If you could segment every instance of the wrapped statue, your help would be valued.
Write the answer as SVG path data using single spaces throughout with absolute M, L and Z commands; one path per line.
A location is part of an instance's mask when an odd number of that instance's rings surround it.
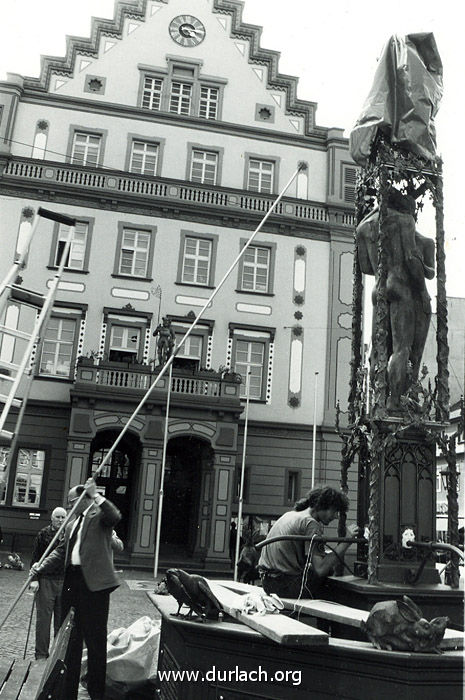
M 404 37 L 392 36 L 384 47 L 375 75 L 372 87 L 359 118 L 350 136 L 350 149 L 352 157 L 357 164 L 366 166 L 378 134 L 381 133 L 391 145 L 397 146 L 423 158 L 427 161 L 434 161 L 436 157 L 436 135 L 434 121 L 442 94 L 442 64 L 433 34 L 428 32 L 420 34 L 410 34 Z

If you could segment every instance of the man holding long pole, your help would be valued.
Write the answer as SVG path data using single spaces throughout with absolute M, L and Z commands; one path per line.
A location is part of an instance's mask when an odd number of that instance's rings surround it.
M 97 492 L 95 481 L 90 477 L 84 485 L 79 485 L 69 490 L 68 501 L 71 506 L 76 504 L 75 519 L 67 525 L 63 542 L 40 563 L 34 564 L 31 569 L 32 576 L 45 574 L 60 564 L 64 565 L 65 574 L 62 597 L 62 621 L 72 606 L 75 611 L 74 626 L 67 653 L 67 669 L 65 691 L 66 700 L 76 700 L 80 677 L 83 640 L 88 648 L 88 690 L 91 700 L 103 700 L 105 690 L 107 627 L 110 594 L 119 584 L 113 565 L 112 542 L 113 527 L 122 519 L 119 510 L 108 500 Z
M 297 168 L 246 243 L 231 264 L 221 280 L 205 302 L 191 325 L 179 343 L 177 349 L 180 350 L 197 325 L 206 310 L 223 287 L 226 281 L 256 237 L 269 217 L 273 214 L 282 198 L 299 173 L 307 168 L 306 163 L 300 162 Z M 173 362 L 175 354 L 173 353 L 148 389 L 131 415 L 94 475 L 96 477 L 110 460 L 114 452 L 155 387 L 170 368 Z M 32 579 L 32 574 L 23 585 L 4 616 L 0 621 L 0 629 L 5 623 Z M 68 515 L 67 519 L 54 536 L 58 539 L 69 520 L 76 512 L 76 508 L 83 496 L 82 493 Z M 44 559 L 53 546 L 55 542 L 53 539 L 43 556 Z

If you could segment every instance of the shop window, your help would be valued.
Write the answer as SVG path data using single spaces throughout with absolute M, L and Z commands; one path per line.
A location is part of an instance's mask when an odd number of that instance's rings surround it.
M 0 504 L 4 505 L 6 501 L 6 496 L 8 484 L 8 479 L 9 475 L 8 470 L 8 462 L 9 448 L 4 446 L 0 446 Z
M 43 484 L 45 460 L 45 450 L 21 447 L 17 450 L 16 459 L 12 460 L 8 470 L 7 465 L 10 447 L 0 447 L 0 504 L 32 508 L 39 508 Z M 8 486 L 11 481 L 13 482 L 12 492 L 10 495 Z

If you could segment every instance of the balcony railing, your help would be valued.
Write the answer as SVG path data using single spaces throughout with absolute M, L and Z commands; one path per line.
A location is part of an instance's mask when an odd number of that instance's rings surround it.
M 157 375 L 149 366 L 140 366 L 123 368 L 114 363 L 101 363 L 84 360 L 78 363 L 75 382 L 77 386 L 83 387 L 91 385 L 110 388 L 117 392 L 121 390 L 138 390 L 145 393 L 154 381 Z M 203 372 L 193 373 L 175 369 L 173 372 L 171 388 L 172 393 L 200 397 L 225 397 L 239 400 L 240 384 L 233 379 L 229 379 L 215 372 Z M 165 374 L 154 389 L 154 396 L 157 389 L 165 394 L 167 389 L 168 375 Z
M 28 180 L 50 186 L 63 184 L 91 191 L 105 193 L 109 196 L 118 193 L 134 195 L 172 202 L 189 202 L 200 204 L 204 207 L 219 207 L 231 211 L 251 211 L 267 213 L 276 197 L 251 193 L 244 194 L 242 190 L 210 188 L 192 183 L 192 185 L 162 178 L 146 178 L 142 176 L 129 174 L 123 176 L 115 172 L 46 161 L 39 161 L 13 156 L 6 165 L 2 175 L 15 179 Z M 334 223 L 344 227 L 353 227 L 355 223 L 354 213 L 344 211 L 336 211 L 318 203 L 284 198 L 276 207 L 275 216 L 327 223 Z

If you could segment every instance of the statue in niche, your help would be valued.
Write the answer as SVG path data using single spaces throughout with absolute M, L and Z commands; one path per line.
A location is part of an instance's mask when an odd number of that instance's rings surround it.
M 388 388 L 387 409 L 393 411 L 400 410 L 400 399 L 411 385 L 417 381 L 431 316 L 431 303 L 424 279 L 433 279 L 435 272 L 435 244 L 433 240 L 422 235 L 416 230 L 415 199 L 391 187 L 388 197 L 387 215 L 385 221 L 385 247 L 387 274 L 386 291 L 388 310 L 388 328 L 387 347 L 388 363 L 387 374 Z M 372 296 L 373 309 L 372 339 L 377 334 L 376 311 L 377 289 L 379 284 L 378 268 L 379 207 L 375 206 L 362 220 L 356 230 L 359 263 L 363 273 L 375 276 L 375 285 Z M 371 380 L 373 385 L 375 361 L 372 350 L 371 365 Z
M 162 323 L 158 325 L 153 334 L 154 337 L 158 336 L 157 343 L 157 353 L 158 365 L 161 366 L 165 365 L 168 360 L 171 356 L 175 342 L 175 333 L 171 325 L 171 320 L 166 317 L 162 317 Z

